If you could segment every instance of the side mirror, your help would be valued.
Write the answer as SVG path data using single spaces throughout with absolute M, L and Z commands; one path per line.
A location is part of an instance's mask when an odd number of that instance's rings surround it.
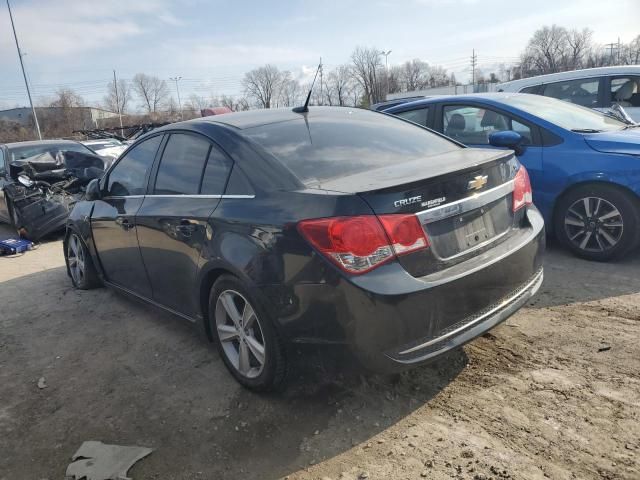
M 93 201 L 101 199 L 101 193 L 100 184 L 98 179 L 92 179 L 87 186 L 85 196 L 85 200 L 89 201 Z
M 501 131 L 493 133 L 489 135 L 489 144 L 495 147 L 497 147 L 513 149 L 517 155 L 523 154 L 524 149 L 523 145 L 524 137 L 515 131 L 508 130 L 506 131 Z

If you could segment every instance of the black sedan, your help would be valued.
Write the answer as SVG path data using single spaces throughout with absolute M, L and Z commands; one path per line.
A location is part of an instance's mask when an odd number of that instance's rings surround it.
M 88 184 L 86 201 L 77 203 L 69 218 L 63 249 L 74 286 L 84 289 L 106 284 L 196 323 L 217 346 L 228 369 L 241 384 L 256 391 L 282 386 L 288 369 L 288 346 L 295 343 L 348 344 L 366 367 L 386 371 L 425 362 L 480 335 L 512 315 L 536 292 L 542 281 L 543 219 L 532 203 L 528 176 L 511 151 L 469 149 L 405 120 L 357 109 L 314 107 L 306 114 L 287 110 L 253 111 L 192 120 L 159 128 L 132 145 L 99 181 Z

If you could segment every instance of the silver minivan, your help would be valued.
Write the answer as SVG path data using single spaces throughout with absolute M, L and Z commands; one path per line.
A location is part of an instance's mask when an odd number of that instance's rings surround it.
M 527 78 L 504 83 L 497 86 L 497 91 L 528 93 L 547 96 L 603 111 L 607 111 L 617 104 L 622 107 L 635 122 L 640 122 L 640 65 L 603 67 L 556 73 Z

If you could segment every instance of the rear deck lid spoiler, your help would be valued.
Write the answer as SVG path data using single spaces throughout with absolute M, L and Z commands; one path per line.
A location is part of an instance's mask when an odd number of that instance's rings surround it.
M 462 148 L 441 154 L 407 162 L 398 163 L 348 176 L 324 181 L 312 187 L 316 189 L 355 194 L 366 193 L 437 177 L 458 171 L 471 170 L 492 162 L 509 158 L 515 154 L 509 150 Z

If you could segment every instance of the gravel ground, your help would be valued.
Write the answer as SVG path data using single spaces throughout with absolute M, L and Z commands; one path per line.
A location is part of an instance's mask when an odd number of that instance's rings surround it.
M 286 393 L 259 397 L 236 386 L 213 348 L 186 323 L 107 290 L 75 291 L 65 273 L 60 239 L 54 239 L 18 258 L 0 257 L 0 479 L 62 479 L 71 456 L 85 440 L 152 447 L 155 451 L 132 468 L 128 475 L 135 479 L 339 479 L 448 479 L 640 479 L 640 255 L 616 264 L 597 264 L 580 260 L 553 248 L 546 257 L 546 279 L 539 295 L 523 310 L 487 335 L 431 365 L 392 377 L 366 375 L 352 367 L 349 356 L 309 352 L 295 361 L 299 365 Z M 42 376 L 47 387 L 37 387 Z

